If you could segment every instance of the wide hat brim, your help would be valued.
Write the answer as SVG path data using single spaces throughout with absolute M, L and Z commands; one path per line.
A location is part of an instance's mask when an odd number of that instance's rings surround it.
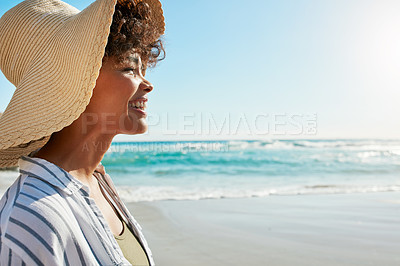
M 7 12 L 0 20 L 0 66 L 7 79 L 15 85 L 16 89 L 10 102 L 0 119 L 0 167 L 15 167 L 21 155 L 27 155 L 45 145 L 49 139 L 51 134 L 68 126 L 82 114 L 88 105 L 100 71 L 114 11 L 117 0 L 97 0 L 81 12 L 65 3 L 58 0 L 27 0 Z M 164 20 L 161 4 L 158 0 L 135 0 L 135 2 L 145 2 L 149 4 L 154 21 L 158 24 L 160 35 L 164 33 Z

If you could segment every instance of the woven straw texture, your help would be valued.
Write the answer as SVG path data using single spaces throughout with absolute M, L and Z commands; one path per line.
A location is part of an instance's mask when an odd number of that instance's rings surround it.
M 20 156 L 29 154 L 45 145 L 53 132 L 59 131 L 73 122 L 83 113 L 90 100 L 101 67 L 115 6 L 117 0 L 97 0 L 81 12 L 75 8 L 59 0 L 26 0 L 8 11 L 0 20 L 0 68 L 8 80 L 15 85 L 16 89 L 10 102 L 0 119 L 0 167 L 9 167 L 16 166 Z M 160 35 L 164 33 L 164 18 L 162 13 L 161 4 L 158 0 L 145 0 L 152 9 L 152 15 L 160 26 Z

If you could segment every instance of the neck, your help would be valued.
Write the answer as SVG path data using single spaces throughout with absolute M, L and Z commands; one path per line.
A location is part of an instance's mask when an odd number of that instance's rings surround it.
M 90 188 L 93 181 L 93 172 L 102 160 L 105 153 L 111 145 L 114 135 L 99 134 L 98 132 L 102 132 L 93 127 L 83 134 L 79 127 L 74 127 L 74 123 L 70 126 L 65 128 L 59 132 L 53 133 L 48 143 L 37 152 L 34 156 L 44 159 L 61 167 Z

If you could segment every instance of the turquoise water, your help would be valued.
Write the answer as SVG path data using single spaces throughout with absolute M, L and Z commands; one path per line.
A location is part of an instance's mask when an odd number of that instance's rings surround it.
M 391 191 L 400 191 L 400 140 L 275 140 L 273 141 L 207 141 L 185 142 L 154 142 L 114 143 L 103 159 L 103 163 L 119 189 L 124 199 L 128 201 L 147 201 L 171 199 L 177 200 L 184 199 L 258 197 L 273 195 L 309 194 L 356 193 Z
M 182 142 L 148 142 L 114 143 L 105 155 L 102 162 L 113 179 L 125 201 L 181 200 L 186 199 L 195 200 L 209 198 L 242 198 L 300 194 L 369 193 L 373 192 L 400 191 L 400 140 L 275 140 L 273 141 L 204 141 Z M 0 171 L 0 193 L 4 191 L 18 176 L 17 171 Z

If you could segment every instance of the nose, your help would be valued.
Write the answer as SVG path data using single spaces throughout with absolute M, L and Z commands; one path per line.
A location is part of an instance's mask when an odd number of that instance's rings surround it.
M 154 87 L 152 83 L 147 80 L 148 79 L 143 78 L 143 80 L 140 86 L 142 87 L 140 88 L 148 93 L 152 91 Z

